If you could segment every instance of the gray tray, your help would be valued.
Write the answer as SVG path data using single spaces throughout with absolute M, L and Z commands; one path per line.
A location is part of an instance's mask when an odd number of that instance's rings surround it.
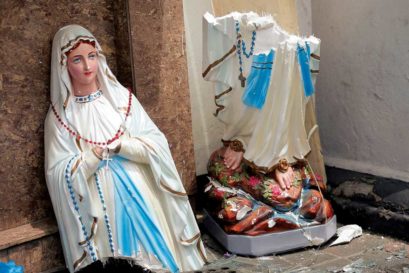
M 298 229 L 281 232 L 271 233 L 254 236 L 230 234 L 227 234 L 211 216 L 204 210 L 205 216 L 203 223 L 205 227 L 214 238 L 230 252 L 241 255 L 254 256 L 261 256 L 271 254 L 284 252 L 296 249 L 326 243 L 336 232 L 337 226 L 336 221 L 336 217 L 334 214 L 333 218 L 324 224 L 305 227 Z

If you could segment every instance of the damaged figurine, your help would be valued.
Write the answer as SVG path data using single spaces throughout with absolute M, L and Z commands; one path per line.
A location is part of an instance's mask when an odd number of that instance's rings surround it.
M 312 133 L 305 130 L 305 107 L 314 92 L 314 86 L 319 64 L 320 40 L 313 36 L 301 37 L 289 34 L 280 27 L 271 16 L 260 16 L 254 12 L 244 13 L 234 12 L 222 17 L 215 17 L 207 12 L 203 18 L 204 49 L 203 54 L 203 78 L 214 83 L 215 89 L 216 117 L 224 124 L 223 147 L 215 151 L 209 159 L 208 170 L 210 181 L 205 190 L 208 201 L 207 210 L 228 234 L 240 234 L 253 236 L 302 228 L 328 222 L 334 214 L 331 204 L 324 197 L 326 186 L 320 175 L 314 172 L 305 157 L 310 152 L 309 137 Z
M 51 104 L 45 123 L 45 168 L 47 184 L 59 228 L 66 264 L 71 273 L 79 270 L 96 261 L 106 261 L 109 257 L 122 258 L 150 269 L 165 269 L 171 272 L 193 271 L 202 268 L 206 260 L 204 248 L 196 221 L 170 152 L 166 138 L 150 119 L 134 95 L 119 83 L 108 66 L 99 43 L 89 31 L 79 25 L 70 25 L 60 29 L 55 35 L 52 47 L 51 80 Z

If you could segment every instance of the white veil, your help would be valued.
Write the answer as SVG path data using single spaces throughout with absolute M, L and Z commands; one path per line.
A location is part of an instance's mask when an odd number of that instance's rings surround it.
M 117 110 L 124 98 L 124 96 L 119 95 L 126 93 L 126 88 L 121 85 L 108 67 L 106 59 L 102 52 L 101 46 L 93 35 L 86 29 L 78 25 L 69 25 L 62 28 L 55 34 L 52 47 L 51 70 L 50 89 L 51 101 L 52 105 L 56 106 L 60 103 L 64 103 L 65 112 L 67 119 L 69 122 L 71 114 L 66 106 L 69 103 L 73 93 L 71 82 L 67 67 L 67 57 L 66 53 L 71 50 L 73 46 L 77 44 L 79 40 L 94 42 L 98 53 L 99 68 L 98 71 L 97 76 L 100 87 L 103 90 L 104 94 L 114 107 Z

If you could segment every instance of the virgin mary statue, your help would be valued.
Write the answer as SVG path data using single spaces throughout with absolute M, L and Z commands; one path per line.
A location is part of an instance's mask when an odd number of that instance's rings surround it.
M 110 70 L 98 42 L 89 31 L 78 25 L 70 25 L 60 29 L 54 37 L 52 49 L 51 78 L 51 104 L 45 123 L 45 168 L 47 184 L 59 228 L 66 263 L 70 272 L 74 272 L 98 260 L 103 262 L 110 257 L 124 258 L 151 269 L 164 269 L 174 272 L 197 270 L 203 266 L 206 258 L 198 227 L 184 189 L 172 158 L 166 138 L 150 119 L 134 95 L 120 84 Z

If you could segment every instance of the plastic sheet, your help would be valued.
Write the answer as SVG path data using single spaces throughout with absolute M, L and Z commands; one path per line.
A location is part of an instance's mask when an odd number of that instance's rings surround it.
M 3 273 L 24 273 L 24 267 L 22 266 L 16 265 L 14 261 L 12 260 L 10 260 L 6 263 L 0 262 L 0 272 Z

